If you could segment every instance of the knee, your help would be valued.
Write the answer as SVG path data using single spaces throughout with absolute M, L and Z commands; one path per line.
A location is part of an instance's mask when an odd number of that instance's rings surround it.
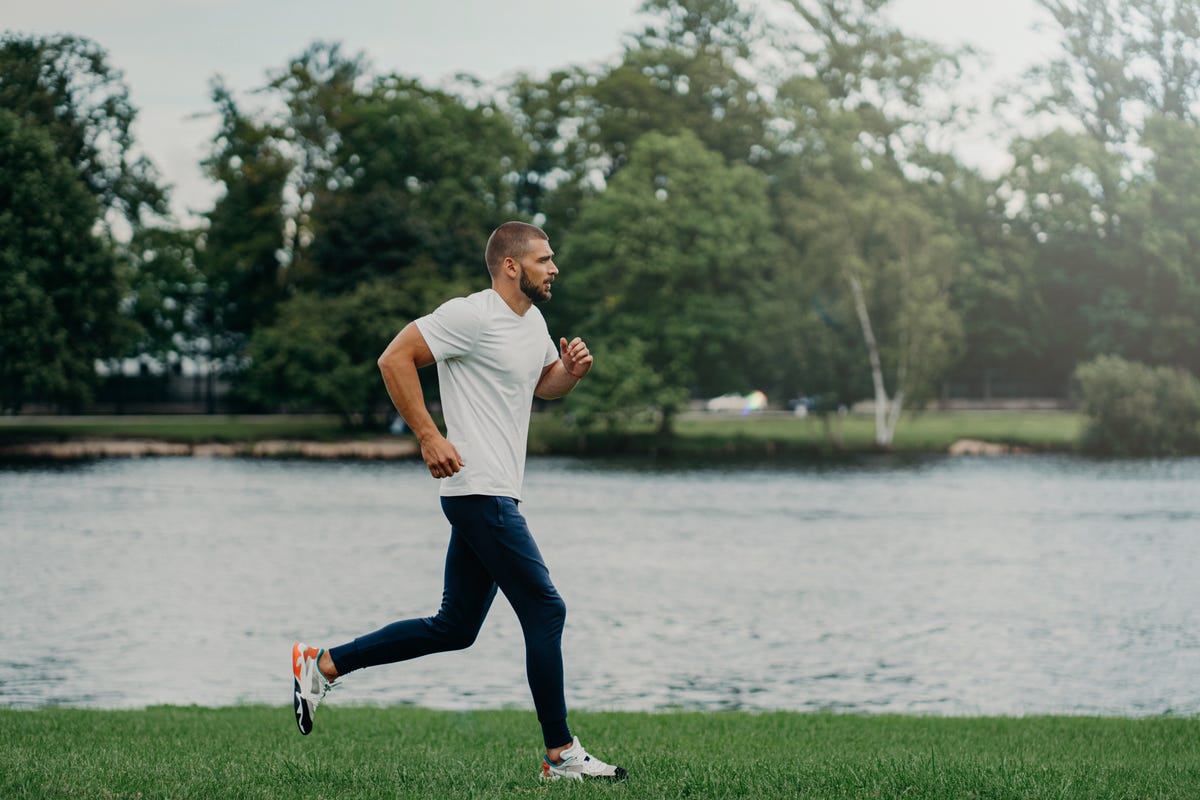
M 549 626 L 560 631 L 563 627 L 565 623 L 566 613 L 566 604 L 556 592 L 552 597 L 548 598 L 545 608 L 546 621 Z
M 434 634 L 441 644 L 443 650 L 460 650 L 469 648 L 475 641 L 481 626 L 449 622 L 439 617 L 430 618 L 430 627 Z

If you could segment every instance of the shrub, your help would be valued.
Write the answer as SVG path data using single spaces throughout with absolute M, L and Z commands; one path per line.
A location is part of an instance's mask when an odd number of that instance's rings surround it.
M 1200 453 L 1200 381 L 1188 371 L 1166 367 L 1154 367 L 1113 356 L 1102 356 L 1077 366 L 1074 379 L 1082 397 L 1084 410 L 1090 419 L 1082 441 L 1086 450 L 1115 455 L 1162 456 Z

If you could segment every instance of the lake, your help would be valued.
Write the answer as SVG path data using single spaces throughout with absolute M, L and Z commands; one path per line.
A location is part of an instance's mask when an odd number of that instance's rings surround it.
M 530 460 L 522 507 L 569 609 L 564 644 L 569 706 L 592 709 L 776 709 L 937 714 L 1195 715 L 1200 712 L 1200 459 L 1113 462 L 1057 456 L 864 460 L 847 465 L 723 464 L 681 469 L 624 462 L 547 458 Z M 0 611 L 0 705 L 124 708 L 158 704 L 289 703 L 291 641 L 335 645 L 399 618 L 432 614 L 439 604 L 446 526 L 433 481 L 418 462 L 328 462 L 170 457 L 0 467 Z M 448 709 L 530 707 L 520 630 L 508 604 L 499 597 L 473 649 L 353 673 L 328 702 L 420 705 Z

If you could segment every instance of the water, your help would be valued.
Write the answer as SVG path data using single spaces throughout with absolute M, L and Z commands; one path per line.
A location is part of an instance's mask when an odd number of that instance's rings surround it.
M 679 471 L 567 459 L 531 460 L 523 508 L 569 609 L 564 645 L 570 706 L 596 709 L 727 708 L 1012 715 L 1051 713 L 1133 715 L 1200 714 L 1200 460 L 1101 462 L 1059 457 L 866 462 L 841 468 L 717 466 Z M 418 463 L 338 463 L 187 458 L 162 458 L 0 469 L 0 706 L 134 707 L 162 703 L 215 705 L 289 702 L 288 653 L 293 638 L 334 645 L 399 618 L 432 613 L 438 605 L 446 534 L 433 484 Z M 331 702 L 408 703 L 441 708 L 530 707 L 519 628 L 508 604 L 500 597 L 473 649 L 363 671 L 350 676 Z

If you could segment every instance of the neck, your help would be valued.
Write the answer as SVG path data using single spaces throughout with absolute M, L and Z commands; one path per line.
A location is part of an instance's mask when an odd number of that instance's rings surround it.
M 493 280 L 492 288 L 518 316 L 524 316 L 533 304 L 531 299 L 515 284 L 509 281 Z

